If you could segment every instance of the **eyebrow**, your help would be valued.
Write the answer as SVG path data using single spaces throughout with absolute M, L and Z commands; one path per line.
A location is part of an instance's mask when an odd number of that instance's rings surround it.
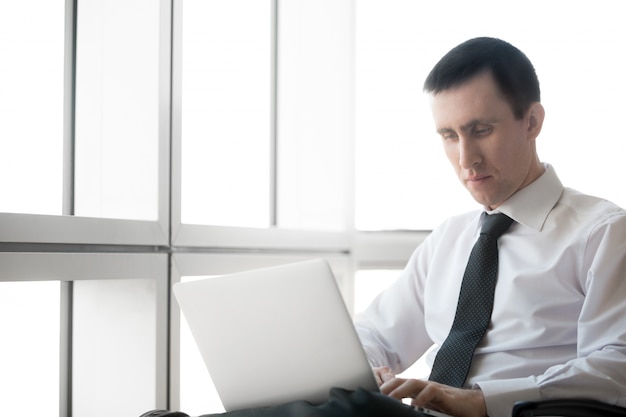
M 497 119 L 489 119 L 487 120 L 475 119 L 461 126 L 461 131 L 466 131 L 470 130 L 477 125 L 482 124 L 492 124 L 497 123 Z M 450 128 L 439 128 L 441 129 L 437 129 L 437 133 L 440 134 L 452 132 L 454 132 L 454 129 Z

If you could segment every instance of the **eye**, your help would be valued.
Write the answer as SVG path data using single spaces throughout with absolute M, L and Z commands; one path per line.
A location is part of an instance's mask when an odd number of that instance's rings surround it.
M 473 130 L 473 135 L 476 136 L 481 137 L 488 136 L 492 131 L 493 130 L 491 126 L 476 126 Z
M 441 138 L 445 141 L 452 141 L 457 140 L 458 137 L 456 133 L 452 131 L 445 131 L 441 133 Z

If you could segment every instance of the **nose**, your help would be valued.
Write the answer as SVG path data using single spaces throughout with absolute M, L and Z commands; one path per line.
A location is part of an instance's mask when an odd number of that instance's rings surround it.
M 482 160 L 480 149 L 476 142 L 463 136 L 459 136 L 459 165 L 464 169 L 470 169 L 480 164 Z

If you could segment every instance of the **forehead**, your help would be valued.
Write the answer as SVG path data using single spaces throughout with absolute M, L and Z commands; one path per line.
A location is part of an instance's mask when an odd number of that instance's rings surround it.
M 501 93 L 491 73 L 487 71 L 477 75 L 460 85 L 440 92 L 430 96 L 431 109 L 435 123 L 437 129 L 457 127 L 476 120 L 487 120 L 500 119 L 506 117 L 513 117 L 511 106 Z

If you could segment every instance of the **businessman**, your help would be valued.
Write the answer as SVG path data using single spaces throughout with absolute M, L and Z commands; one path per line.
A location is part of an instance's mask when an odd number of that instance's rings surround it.
M 612 203 L 563 187 L 553 167 L 539 159 L 536 144 L 546 114 L 540 100 L 540 87 L 533 65 L 521 51 L 503 40 L 476 37 L 455 47 L 437 63 L 425 81 L 425 91 L 429 94 L 435 128 L 457 177 L 483 209 L 454 216 L 435 229 L 415 251 L 396 282 L 379 295 L 357 320 L 355 325 L 383 393 L 336 391 L 327 403 L 317 406 L 300 401 L 276 407 L 228 413 L 229 417 L 293 416 L 328 417 L 424 416 L 394 400 L 409 398 L 412 403 L 460 417 L 508 417 L 516 401 L 572 397 L 591 398 L 626 406 L 626 212 Z M 428 381 L 395 377 L 427 352 L 432 370 Z
M 456 46 L 435 65 L 425 82 L 424 90 L 429 94 L 434 124 L 444 151 L 460 182 L 483 209 L 452 217 L 436 228 L 415 251 L 396 283 L 379 295 L 357 321 L 357 329 L 384 393 L 460 417 L 508 417 L 515 401 L 567 397 L 586 397 L 626 406 L 626 211 L 609 202 L 562 187 L 554 167 L 540 160 L 536 145 L 545 116 L 537 76 L 529 58 L 509 43 L 493 38 L 475 38 Z M 428 381 L 395 378 L 431 348 L 426 361 L 433 367 Z

